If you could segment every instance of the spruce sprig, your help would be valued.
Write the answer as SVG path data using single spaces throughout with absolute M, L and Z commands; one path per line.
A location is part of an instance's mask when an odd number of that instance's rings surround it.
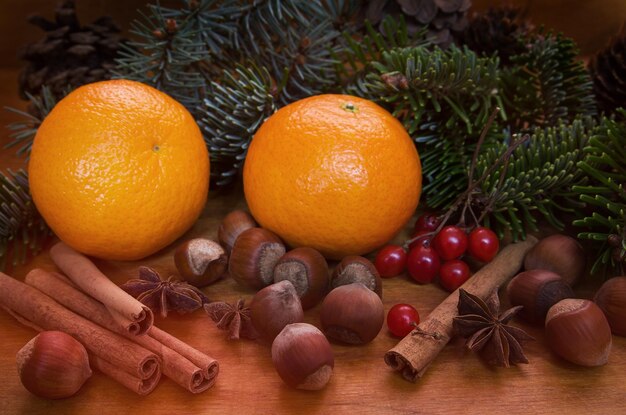
M 504 100 L 513 128 L 517 129 L 538 126 L 554 126 L 561 120 L 571 120 L 578 115 L 596 116 L 597 112 L 596 104 L 592 89 L 591 77 L 581 61 L 577 59 L 579 51 L 574 40 L 560 35 L 539 30 L 517 40 L 525 45 L 526 52 L 510 57 L 512 64 L 502 69 L 502 83 Z
M 574 221 L 573 225 L 588 229 L 578 234 L 579 238 L 593 241 L 598 253 L 595 262 L 592 267 L 591 273 L 611 270 L 616 275 L 623 275 L 626 269 L 626 123 L 614 119 L 605 119 L 596 133 L 592 136 L 584 150 L 586 157 L 577 164 L 580 170 L 589 177 L 590 181 L 588 185 L 575 186 L 573 190 L 580 195 L 580 200 L 593 210 L 586 210 L 586 216 Z M 626 110 L 622 109 L 617 111 L 621 117 L 626 117 Z
M 26 173 L 23 169 L 15 172 L 9 170 L 7 175 L 0 173 L 0 270 L 4 270 L 10 262 L 14 265 L 25 262 L 28 256 L 36 255 L 41 249 L 43 244 L 51 233 L 47 225 L 34 206 L 29 191 L 28 178 Z
M 543 218 L 554 228 L 562 230 L 566 224 L 565 215 L 572 217 L 584 206 L 578 199 L 578 195 L 574 191 L 575 186 L 585 185 L 587 178 L 584 172 L 577 165 L 584 157 L 583 150 L 598 124 L 592 117 L 578 117 L 572 122 L 560 121 L 553 127 L 535 128 L 528 141 L 513 152 L 506 171 L 502 172 L 502 166 L 483 183 L 479 193 L 473 195 L 473 203 L 476 210 L 481 211 L 486 208 L 485 225 L 495 229 L 502 237 L 509 229 L 514 240 L 525 238 L 527 231 L 538 231 L 538 218 Z M 480 152 L 475 171 L 476 177 L 480 177 L 486 170 L 490 168 L 506 148 L 505 143 Z
M 267 69 L 258 67 L 252 61 L 247 65 L 236 66 L 235 73 L 226 72 L 221 82 L 211 82 L 211 95 L 204 100 L 204 104 L 199 111 L 199 124 L 204 134 L 211 156 L 212 170 L 219 173 L 216 177 L 217 185 L 224 185 L 234 181 L 243 163 L 249 143 L 252 137 L 263 121 L 273 113 L 277 108 L 275 97 L 278 91 Z
M 10 136 L 13 140 L 6 144 L 3 148 L 9 148 L 15 146 L 20 146 L 17 151 L 17 155 L 25 155 L 28 160 L 35 136 L 40 125 L 61 97 L 57 99 L 54 95 L 49 87 L 43 86 L 40 94 L 36 96 L 26 93 L 32 108 L 32 113 L 14 108 L 10 107 L 5 107 L 6 110 L 20 116 L 21 120 L 13 122 L 7 126 L 11 131 Z M 68 93 L 69 88 L 66 88 L 63 96 Z

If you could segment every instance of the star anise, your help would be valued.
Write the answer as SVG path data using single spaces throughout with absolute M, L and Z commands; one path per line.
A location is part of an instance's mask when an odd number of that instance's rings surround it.
M 460 288 L 459 294 L 458 311 L 459 316 L 455 317 L 453 321 L 453 326 L 456 333 L 461 336 L 467 338 L 466 346 L 473 351 L 480 352 L 489 364 L 507 367 L 521 363 L 529 363 L 519 342 L 534 339 L 521 329 L 507 324 L 517 312 L 519 312 L 522 306 L 516 306 L 500 314 L 499 312 L 500 304 L 497 291 L 493 292 L 486 302 L 480 298 Z
M 250 314 L 250 308 L 244 306 L 244 299 L 239 299 L 234 305 L 226 302 L 215 302 L 204 304 L 204 309 L 213 321 L 217 323 L 217 328 L 229 331 L 229 339 L 234 340 L 244 337 L 250 339 L 254 339 L 259 336 L 252 324 Z
M 160 313 L 162 317 L 167 317 L 169 311 L 173 310 L 180 314 L 184 314 L 194 311 L 199 308 L 208 301 L 207 297 L 197 288 L 186 282 L 180 281 L 171 276 L 166 280 L 161 279 L 159 273 L 150 267 L 142 266 L 139 269 L 139 278 L 128 280 L 121 288 L 147 306 L 155 313 Z

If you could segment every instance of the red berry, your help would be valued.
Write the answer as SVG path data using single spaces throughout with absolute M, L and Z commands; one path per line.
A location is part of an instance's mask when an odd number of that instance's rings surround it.
M 396 276 L 404 272 L 406 267 L 407 255 L 405 251 L 401 246 L 395 245 L 387 245 L 378 252 L 375 259 L 374 264 L 381 277 L 388 278 Z
M 429 243 L 430 239 L 428 235 L 429 235 L 433 232 L 432 231 L 422 230 L 417 230 L 419 231 L 415 231 L 411 238 L 412 239 L 418 238 L 409 244 L 409 250 L 421 245 L 425 245 L 425 244 Z
M 453 260 L 447 261 L 442 264 L 439 273 L 439 282 L 447 291 L 452 292 L 455 290 L 468 280 L 470 276 L 470 270 L 468 265 L 462 260 L 455 259 Z
M 418 312 L 414 307 L 408 304 L 397 304 L 392 306 L 387 315 L 387 325 L 390 332 L 395 336 L 401 338 L 409 334 L 419 322 L 420 320 Z
M 483 262 L 490 262 L 498 252 L 499 248 L 499 241 L 497 235 L 490 229 L 483 227 L 477 227 L 470 232 L 468 240 L 468 253 L 474 258 Z
M 432 213 L 425 213 L 419 217 L 416 221 L 414 227 L 414 231 L 428 231 L 430 232 L 436 230 L 440 223 L 440 220 L 438 216 Z
M 417 247 L 410 250 L 407 259 L 407 269 L 410 276 L 416 281 L 420 283 L 430 283 L 438 275 L 441 262 L 439 257 L 433 248 L 419 245 Z
M 468 243 L 468 238 L 466 233 L 461 229 L 455 226 L 450 225 L 443 228 L 433 239 L 433 246 L 436 251 L 443 260 L 451 260 L 459 257 L 465 253 Z

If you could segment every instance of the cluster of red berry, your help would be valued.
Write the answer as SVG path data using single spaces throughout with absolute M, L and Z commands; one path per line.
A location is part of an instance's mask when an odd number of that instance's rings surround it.
M 402 274 L 406 270 L 415 281 L 423 284 L 432 282 L 437 277 L 441 286 L 451 292 L 461 286 L 470 276 L 470 268 L 461 257 L 467 254 L 477 260 L 483 262 L 490 262 L 499 250 L 499 240 L 495 233 L 488 228 L 480 226 L 475 228 L 468 233 L 458 226 L 448 225 L 437 231 L 441 220 L 435 215 L 427 213 L 419 217 L 416 223 L 412 239 L 407 252 L 404 247 L 397 245 L 387 245 L 379 251 L 375 259 L 374 264 L 382 277 L 389 278 Z

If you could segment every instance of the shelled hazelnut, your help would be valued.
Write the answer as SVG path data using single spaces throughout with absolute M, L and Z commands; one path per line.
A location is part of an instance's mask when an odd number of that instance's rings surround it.
M 67 398 L 77 393 L 85 382 L 92 374 L 89 364 L 88 354 L 84 346 L 70 335 L 59 331 L 43 331 L 31 340 L 18 351 L 16 359 L 19 376 L 22 383 L 27 390 L 40 397 L 51 399 Z
M 554 234 L 540 240 L 527 254 L 524 260 L 524 270 L 542 269 L 554 272 L 563 278 L 568 284 L 573 285 L 581 278 L 585 271 L 586 265 L 586 255 L 580 243 L 575 239 L 569 236 L 561 234 Z
M 622 336 L 626 336 L 626 276 L 619 276 L 607 280 L 600 288 L 594 297 L 594 301 L 604 313 L 613 333 Z
M 507 286 L 507 294 L 513 306 L 522 305 L 523 307 L 519 314 L 526 321 L 538 324 L 543 324 L 547 313 L 550 307 L 565 298 L 574 298 L 574 293 L 570 285 L 557 274 L 550 271 L 538 269 L 525 271 L 520 273 L 511 280 Z
M 204 238 L 195 238 L 185 242 L 176 249 L 174 256 L 175 265 L 182 279 L 187 282 L 197 287 L 202 287 L 210 284 L 222 278 L 227 273 L 228 260 L 228 256 L 222 247 L 217 242 Z
M 385 316 L 383 303 L 378 295 L 361 283 L 353 283 L 346 285 L 342 285 L 334 289 L 327 295 L 322 303 L 320 314 L 320 318 L 323 331 L 329 338 L 350 344 L 364 344 L 373 340 L 381 330 Z
M 262 228 L 255 227 L 247 229 L 240 234 L 235 242 L 230 255 L 228 271 L 232 278 L 241 284 L 258 290 L 272 283 L 274 267 L 278 261 L 286 252 L 285 246 L 279 237 L 270 231 Z
M 323 388 L 331 378 L 334 366 L 334 356 L 331 346 L 322 332 L 314 326 L 306 323 L 296 323 L 288 325 L 277 335 L 272 344 L 271 352 L 274 365 L 279 375 L 287 385 L 295 388 L 309 390 L 318 390 Z
M 561 357 L 573 363 L 584 366 L 600 366 L 607 363 L 612 343 L 612 337 L 609 325 L 601 309 L 591 301 L 583 299 L 564 299 L 552 306 L 547 313 L 545 324 L 546 341 L 552 350 Z
M 288 252 L 279 259 L 274 268 L 274 282 L 279 282 L 285 280 L 290 281 L 294 286 L 299 297 L 300 297 L 303 309 L 309 309 L 318 303 L 324 296 L 328 290 L 329 282 L 329 272 L 328 265 L 324 257 L 317 250 L 307 247 L 299 247 Z
M 330 284 L 331 290 L 340 286 L 355 283 L 360 283 L 377 294 L 382 298 L 382 280 L 374 264 L 366 258 L 359 256 L 347 256 L 341 260 L 339 264 L 335 268 L 332 275 Z

